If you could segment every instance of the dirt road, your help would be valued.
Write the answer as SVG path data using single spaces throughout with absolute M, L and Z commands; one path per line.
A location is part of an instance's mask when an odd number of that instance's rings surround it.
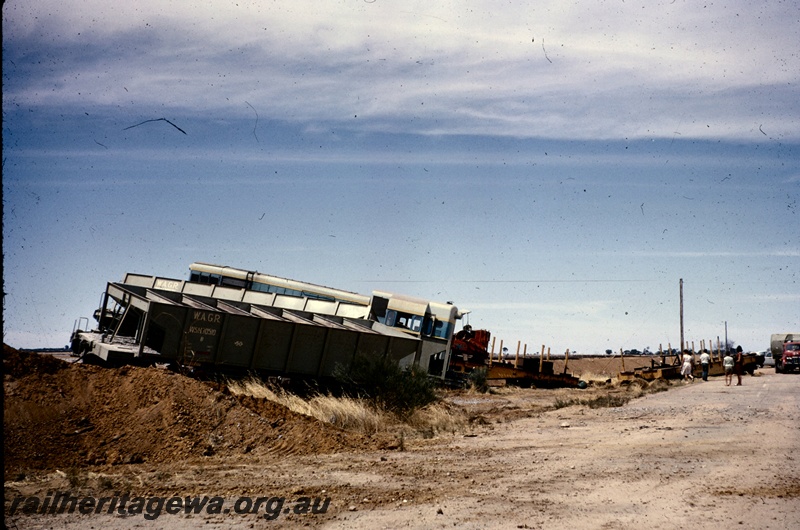
M 208 529 L 250 527 L 398 528 L 702 528 L 736 525 L 745 528 L 792 528 L 800 518 L 800 473 L 797 456 L 800 452 L 800 377 L 762 370 L 744 378 L 744 385 L 727 387 L 721 378 L 672 387 L 669 391 L 648 395 L 616 408 L 591 408 L 581 404 L 552 409 L 588 395 L 578 390 L 502 390 L 494 394 L 462 394 L 452 398 L 454 405 L 467 409 L 475 420 L 468 432 L 402 442 L 403 450 L 359 451 L 310 456 L 283 451 L 272 454 L 217 456 L 159 465 L 121 465 L 105 471 L 68 469 L 6 482 L 6 523 L 13 528 L 193 528 L 201 524 Z M 57 490 L 95 498 L 127 493 L 132 497 L 209 495 L 226 499 L 222 513 L 172 514 L 162 511 L 156 519 L 104 510 L 93 514 L 8 515 L 15 497 L 39 496 L 40 500 Z M 256 514 L 240 514 L 233 508 L 240 496 L 266 497 Z M 318 513 L 291 514 L 305 497 L 317 502 Z M 285 504 L 266 504 L 266 499 L 286 498 Z M 236 507 L 247 509 L 248 498 Z M 274 520 L 265 520 L 268 508 Z
M 591 409 L 574 406 L 496 426 L 492 432 L 391 458 L 390 473 L 355 475 L 376 478 L 401 476 L 409 489 L 431 484 L 436 494 L 411 506 L 398 504 L 378 510 L 364 509 L 337 517 L 329 527 L 488 528 L 718 528 L 729 525 L 742 525 L 747 528 L 792 528 L 800 519 L 800 473 L 796 456 L 800 447 L 799 378 L 778 376 L 771 373 L 758 377 L 746 377 L 742 387 L 728 387 L 720 380 L 694 383 L 668 392 L 650 395 L 618 408 Z

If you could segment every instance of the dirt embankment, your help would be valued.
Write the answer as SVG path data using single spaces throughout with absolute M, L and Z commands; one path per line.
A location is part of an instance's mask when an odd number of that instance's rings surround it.
M 80 496 L 222 496 L 230 509 L 241 496 L 285 498 L 287 503 L 271 524 L 285 529 L 318 526 L 328 528 L 658 528 L 794 528 L 800 515 L 800 480 L 796 460 L 800 445 L 799 376 L 763 370 L 744 378 L 743 386 L 727 387 L 721 377 L 697 382 L 595 384 L 586 389 L 493 389 L 491 393 L 447 392 L 447 406 L 471 419 L 464 431 L 408 439 L 398 448 L 396 438 L 367 437 L 342 431 L 264 400 L 239 400 L 207 384 L 159 369 L 132 368 L 112 370 L 55 362 L 51 358 L 4 351 L 6 405 L 4 424 L 6 511 L 17 499 L 44 499 L 54 491 Z M 166 529 L 264 527 L 264 507 L 260 510 L 162 514 L 158 521 L 147 521 L 141 513 L 104 510 L 91 513 L 14 513 L 9 520 L 19 528 L 84 528 L 91 526 L 119 530 L 152 526 Z M 592 364 L 570 359 L 570 373 L 614 375 L 620 359 L 600 358 Z M 322 513 L 295 513 L 293 501 L 308 497 L 331 500 Z
M 221 454 L 322 454 L 339 451 L 387 448 L 397 443 L 388 438 L 350 433 L 293 412 L 273 402 L 246 397 L 236 398 L 202 382 L 159 368 L 128 367 L 109 369 L 80 364 L 70 364 L 48 356 L 18 351 L 4 345 L 4 469 L 6 481 L 32 470 L 48 470 L 92 466 L 100 467 L 124 464 L 172 462 Z
M 4 344 L 4 468 L 6 479 L 31 471 L 146 463 L 153 464 L 197 458 L 243 454 L 323 454 L 350 450 L 395 449 L 399 446 L 396 437 L 386 434 L 368 436 L 344 431 L 292 411 L 269 400 L 229 395 L 222 386 L 204 383 L 164 369 L 133 367 L 106 369 L 89 365 L 68 363 L 50 356 L 16 350 Z M 569 361 L 568 370 L 573 374 L 612 377 L 621 369 L 619 357 L 576 358 Z M 629 364 L 649 363 L 649 358 L 629 360 Z M 563 359 L 556 361 L 559 372 L 564 370 Z

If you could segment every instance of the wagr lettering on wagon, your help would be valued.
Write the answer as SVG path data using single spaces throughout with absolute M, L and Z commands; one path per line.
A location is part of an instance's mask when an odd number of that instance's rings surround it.
M 201 322 L 214 323 L 219 324 L 221 321 L 221 314 L 199 311 L 195 311 L 193 316 L 196 322 Z
M 155 283 L 155 288 L 160 289 L 174 291 L 180 291 L 182 283 L 181 281 L 164 279 L 157 279 Z

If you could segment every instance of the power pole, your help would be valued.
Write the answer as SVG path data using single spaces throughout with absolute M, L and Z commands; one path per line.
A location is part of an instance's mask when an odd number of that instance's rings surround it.
M 725 339 L 726 353 L 729 349 L 728 337 L 727 326 L 727 321 L 724 321 L 725 327 Z
M 680 299 L 680 355 L 682 355 L 684 350 L 684 326 L 683 303 L 683 280 L 682 277 L 679 281 Z

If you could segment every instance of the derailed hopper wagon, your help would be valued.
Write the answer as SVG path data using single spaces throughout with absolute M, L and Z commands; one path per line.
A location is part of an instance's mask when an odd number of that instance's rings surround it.
M 454 322 L 463 315 L 452 304 L 427 301 L 376 291 L 371 297 L 242 270 L 205 264 L 193 264 L 190 281 L 127 273 L 122 282 L 108 282 L 101 306 L 95 314 L 99 326 L 94 330 L 74 329 L 72 337 L 72 352 L 111 364 L 159 362 L 198 367 L 218 372 L 244 370 L 319 378 L 332 376 L 337 366 L 348 367 L 356 356 L 391 358 L 403 366 L 416 365 L 441 378 L 445 371 L 434 359 L 448 358 Z
M 215 290 L 209 286 L 199 286 L 178 280 L 128 275 L 123 282 L 108 283 L 102 308 L 97 312 L 99 327 L 95 331 L 75 330 L 72 337 L 72 349 L 75 354 L 90 356 L 110 364 L 167 363 L 197 367 L 219 372 L 249 370 L 275 374 L 320 377 L 332 376 L 337 364 L 347 367 L 356 356 L 386 356 L 405 365 L 419 362 L 421 341 L 368 320 L 320 314 L 253 303 L 242 289 Z

